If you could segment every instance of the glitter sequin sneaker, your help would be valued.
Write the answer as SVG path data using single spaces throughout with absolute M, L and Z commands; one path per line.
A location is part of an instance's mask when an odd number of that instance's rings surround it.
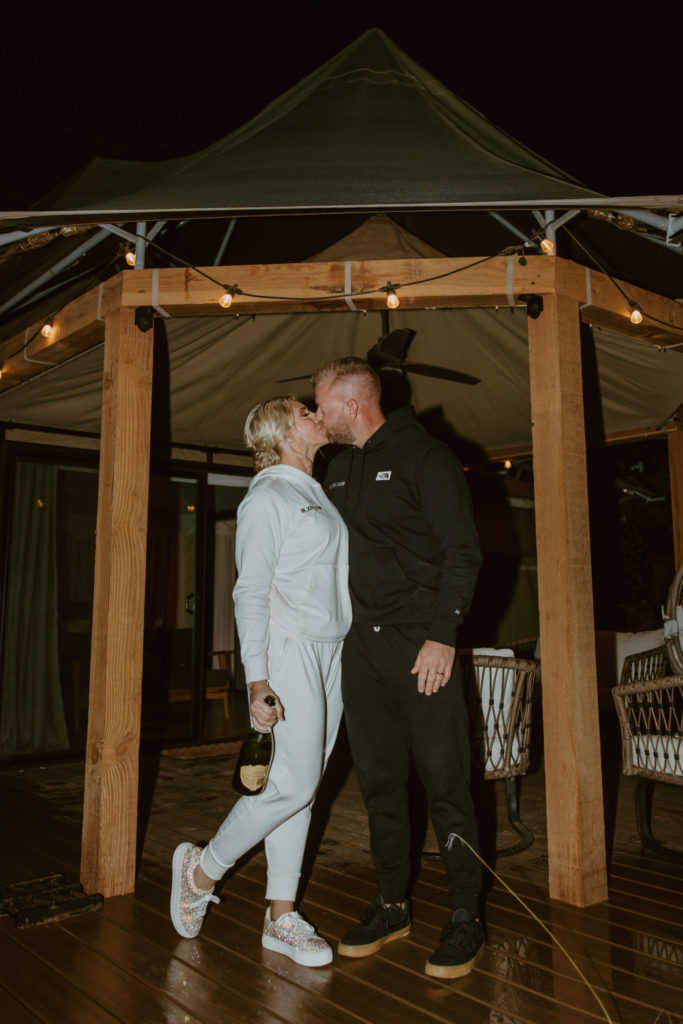
M 333 957 L 332 949 L 326 941 L 316 934 L 314 927 L 294 911 L 283 914 L 272 922 L 270 908 L 268 908 L 265 917 L 262 944 L 266 949 L 286 955 L 300 965 L 312 967 L 324 966 L 332 961 Z
M 394 903 L 385 904 L 382 896 L 378 893 L 361 918 L 360 922 L 343 937 L 337 948 L 338 954 L 349 957 L 364 957 L 377 951 L 384 944 L 409 934 L 411 929 L 411 917 L 408 904 Z
M 176 930 L 182 937 L 193 938 L 200 932 L 209 902 L 219 903 L 219 898 L 213 895 L 213 889 L 206 891 L 197 888 L 193 880 L 195 868 L 198 866 L 201 850 L 187 841 L 179 845 L 174 852 L 172 867 L 172 888 L 170 902 L 171 919 Z
M 460 978 L 470 973 L 485 944 L 485 931 L 482 922 L 474 917 L 464 908 L 454 910 L 450 923 L 442 933 L 440 944 L 428 960 L 425 967 L 425 973 L 430 976 L 442 978 Z

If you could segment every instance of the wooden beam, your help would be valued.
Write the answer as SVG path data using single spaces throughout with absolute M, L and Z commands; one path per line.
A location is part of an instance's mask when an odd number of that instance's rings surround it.
M 538 319 L 528 321 L 539 594 L 541 653 L 543 669 L 543 714 L 550 897 L 578 906 L 592 905 L 607 898 L 607 884 L 594 632 L 579 315 L 578 302 L 570 296 L 546 296 L 544 311 Z
M 457 308 L 495 306 L 509 306 L 511 295 L 515 304 L 522 305 L 519 294 L 552 295 L 557 291 L 574 296 L 583 306 L 582 319 L 652 343 L 683 342 L 683 306 L 672 300 L 624 282 L 617 282 L 623 291 L 661 324 L 647 318 L 638 327 L 630 323 L 631 306 L 620 290 L 607 276 L 556 256 L 516 256 L 485 258 L 350 261 L 350 289 L 357 309 L 378 310 L 386 307 L 386 293 L 377 290 L 394 283 L 402 308 Z M 344 262 L 298 264 L 146 270 L 123 275 L 123 305 L 158 305 L 172 315 L 225 315 L 294 312 L 346 311 Z M 245 294 L 237 294 L 229 310 L 224 310 L 217 304 L 224 287 L 207 279 L 200 270 L 224 285 L 237 285 Z
M 45 370 L 45 363 L 59 363 L 101 341 L 104 315 L 115 308 L 150 306 L 174 316 L 234 316 L 266 313 L 348 311 L 345 293 L 345 262 L 290 264 L 124 271 L 66 306 L 55 319 L 56 334 L 48 342 L 39 335 L 40 322 L 0 345 L 0 393 Z M 683 343 L 683 306 L 675 301 L 620 281 L 623 291 L 640 304 L 647 317 L 639 327 L 630 323 L 631 306 L 608 277 L 557 257 L 513 255 L 488 259 L 465 258 L 451 259 L 351 261 L 350 266 L 352 300 L 358 310 L 378 310 L 386 307 L 386 293 L 380 290 L 389 282 L 395 285 L 403 309 L 466 308 L 523 305 L 520 294 L 551 295 L 558 291 L 575 297 L 582 307 L 583 320 L 657 345 Z M 217 305 L 224 286 L 208 279 L 200 270 L 216 281 L 238 286 L 244 294 L 237 294 L 229 311 Z
M 618 279 L 611 279 L 606 275 L 579 265 L 569 260 L 557 259 L 556 291 L 575 297 L 581 305 L 581 319 L 586 323 L 607 329 L 657 345 L 683 344 L 683 305 L 676 301 Z M 630 321 L 632 310 L 629 300 L 639 304 L 645 318 L 640 325 L 633 325 Z
M 173 315 L 225 315 L 267 313 L 347 311 L 345 262 L 278 264 L 249 266 L 147 270 L 125 275 L 122 301 L 127 305 L 158 305 Z M 387 292 L 381 290 L 390 282 L 394 285 L 402 308 L 433 308 L 507 305 L 508 261 L 502 257 L 489 260 L 445 259 L 351 261 L 349 288 L 358 311 L 386 309 Z M 533 267 L 519 266 L 514 278 L 516 290 L 524 292 L 537 285 L 542 291 L 552 290 L 555 273 L 553 261 L 539 258 Z M 217 302 L 225 289 L 202 275 L 202 270 L 216 281 L 238 286 L 243 294 L 237 294 L 229 310 L 223 310 Z
M 106 896 L 128 893 L 134 889 L 136 845 L 138 776 L 149 472 L 152 365 L 152 331 L 143 334 L 135 327 L 133 310 L 123 309 L 106 317 L 105 352 L 95 568 L 89 713 L 86 757 L 81 882 L 88 893 L 99 892 Z
M 668 447 L 670 486 L 672 513 L 672 523 L 674 546 L 674 573 L 683 562 L 683 430 L 679 429 L 668 433 Z
M 0 382 L 0 393 L 33 376 L 39 375 L 52 365 L 57 365 L 103 342 L 106 314 L 121 307 L 121 275 L 117 275 L 96 288 L 89 291 L 70 303 L 54 317 L 53 332 L 49 338 L 44 338 L 40 332 L 45 320 L 34 323 L 22 333 L 0 343 L 0 364 L 2 371 Z

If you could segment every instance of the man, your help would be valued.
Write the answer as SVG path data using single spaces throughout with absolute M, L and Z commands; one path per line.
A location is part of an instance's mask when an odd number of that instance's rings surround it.
M 338 954 L 360 958 L 409 933 L 412 921 L 407 897 L 410 837 L 408 778 L 410 753 L 424 786 L 453 901 L 453 915 L 425 969 L 428 975 L 449 979 L 469 973 L 486 940 L 479 916 L 480 864 L 472 852 L 458 840 L 447 840 L 454 833 L 478 850 L 477 826 L 469 786 L 470 759 L 467 715 L 456 656 L 457 631 L 470 605 L 482 558 L 464 474 L 448 446 L 427 436 L 408 406 L 384 417 L 379 378 L 366 361 L 347 356 L 320 367 L 313 376 L 318 417 L 331 443 L 349 444 L 330 464 L 323 486 L 345 520 L 349 531 L 349 577 L 354 621 L 343 648 L 342 689 L 350 745 L 369 818 L 372 855 L 380 891 L 357 925 L 342 938 Z

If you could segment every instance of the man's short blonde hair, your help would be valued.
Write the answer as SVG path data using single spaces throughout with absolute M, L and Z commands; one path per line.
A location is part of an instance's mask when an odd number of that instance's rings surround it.
M 321 384 L 333 383 L 352 377 L 359 378 L 364 391 L 370 396 L 380 399 L 381 395 L 381 384 L 378 375 L 366 360 L 353 356 L 344 356 L 331 361 L 316 369 L 311 378 L 311 382 L 314 388 Z
M 244 440 L 247 447 L 251 450 L 256 473 L 270 466 L 278 464 L 281 460 L 280 444 L 286 434 L 294 425 L 291 402 L 294 396 L 275 396 L 254 407 L 248 414 L 244 429 Z

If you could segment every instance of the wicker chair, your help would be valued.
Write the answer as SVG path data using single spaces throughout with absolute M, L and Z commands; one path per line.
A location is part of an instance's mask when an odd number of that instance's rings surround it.
M 530 846 L 534 838 L 533 832 L 521 820 L 519 814 L 517 779 L 528 771 L 530 760 L 530 745 L 533 690 L 539 669 L 538 662 L 514 657 L 480 653 L 475 647 L 471 653 L 462 651 L 462 662 L 474 738 L 474 757 L 486 780 L 504 779 L 509 822 L 522 838 L 512 846 L 497 850 L 498 856 L 513 855 Z
M 672 850 L 654 837 L 651 828 L 652 796 L 656 781 L 683 785 L 683 675 L 672 675 L 667 645 L 661 647 L 626 658 L 619 683 L 612 692 L 620 724 L 624 775 L 638 777 L 635 794 L 636 823 L 643 848 L 669 860 L 683 862 L 683 851 Z

